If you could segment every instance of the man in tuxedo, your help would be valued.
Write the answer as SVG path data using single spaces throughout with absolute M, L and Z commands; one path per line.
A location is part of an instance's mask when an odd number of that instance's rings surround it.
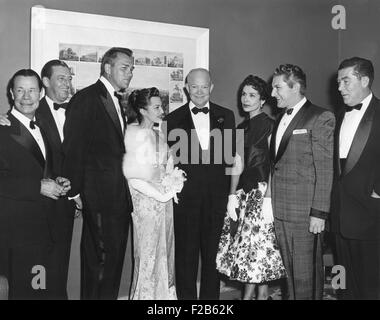
M 40 100 L 39 107 L 36 112 L 36 118 L 46 134 L 47 139 L 51 147 L 53 160 L 53 171 L 55 175 L 62 175 L 63 154 L 62 145 L 64 137 L 63 132 L 67 102 L 70 94 L 72 76 L 69 68 L 65 62 L 58 60 L 51 60 L 44 65 L 41 72 L 41 77 L 45 91 L 45 96 Z M 55 215 L 49 215 L 54 245 L 50 257 L 52 266 L 54 266 L 54 272 L 51 281 L 51 285 L 55 290 L 55 299 L 67 299 L 67 284 L 70 254 L 75 208 L 75 202 L 66 197 L 62 197 L 56 201 Z M 81 208 L 82 204 L 78 202 L 77 207 Z
M 43 129 L 52 152 L 52 169 L 55 176 L 61 175 L 63 159 L 62 143 L 64 138 L 63 131 L 65 120 L 65 113 L 68 99 L 70 94 L 72 77 L 69 67 L 65 62 L 58 60 L 49 60 L 43 67 L 41 73 L 41 77 L 45 91 L 45 96 L 40 100 L 38 108 L 35 113 L 36 120 Z M 75 210 L 75 202 L 70 200 L 66 197 L 61 197 L 56 201 L 54 213 L 49 214 L 49 223 L 52 229 L 52 235 L 54 243 L 49 256 L 50 261 L 49 286 L 51 298 L 60 299 L 67 299 L 67 283 L 71 243 L 73 228 L 73 221 Z M 5 117 L 1 116 L 0 124 L 5 125 L 10 125 L 10 123 Z M 78 201 L 77 207 L 82 208 L 79 197 L 74 200 Z
M 272 162 L 272 200 L 275 222 L 275 231 L 282 256 L 287 273 L 286 290 L 283 294 L 286 299 L 321 299 L 323 292 L 323 275 L 321 237 L 330 208 L 330 201 L 333 173 L 333 135 L 335 124 L 335 119 L 332 112 L 316 106 L 306 99 L 305 95 L 306 87 L 306 75 L 298 66 L 287 64 L 278 66 L 274 73 L 272 84 L 272 96 L 277 99 L 277 106 L 285 110 L 275 124 L 270 146 Z
M 342 61 L 338 69 L 338 89 L 342 96 L 345 107 L 337 113 L 337 125 L 335 143 L 335 168 L 331 223 L 332 221 L 332 230 L 336 236 L 337 264 L 345 267 L 345 280 L 346 288 L 340 288 L 338 297 L 342 299 L 380 299 L 380 171 L 379 167 L 380 159 L 379 143 L 380 139 L 380 101 L 373 95 L 371 88 L 374 78 L 374 69 L 371 61 L 356 56 Z
M 187 180 L 182 191 L 179 196 L 179 202 L 174 208 L 176 279 L 177 294 L 179 299 L 197 299 L 197 288 L 196 284 L 199 258 L 199 252 L 201 256 L 201 268 L 200 299 L 219 299 L 220 282 L 216 268 L 216 255 L 228 198 L 230 177 L 226 171 L 227 167 L 233 163 L 234 147 L 234 142 L 233 134 L 235 123 L 233 112 L 209 101 L 213 86 L 209 72 L 204 69 L 192 69 L 186 79 L 186 88 L 190 97 L 190 101 L 166 116 L 169 145 L 173 147 L 173 152 L 179 167 L 187 173 Z M 227 150 L 229 146 L 232 150 Z
M 38 107 L 42 83 L 37 73 L 30 69 L 22 69 L 15 73 L 8 84 L 10 99 L 14 106 L 8 114 L 10 126 L 0 126 L 0 270 L 0 274 L 5 276 L 9 283 L 9 299 L 40 299 L 51 298 L 50 291 L 49 275 L 52 269 L 48 256 L 51 244 L 51 230 L 48 221 L 48 216 L 54 214 L 54 202 L 48 198 L 57 200 L 60 196 L 64 196 L 69 188 L 69 180 L 62 178 L 52 179 L 51 151 L 48 142 L 42 130 L 35 121 L 35 113 Z M 42 278 L 36 282 L 36 269 Z
M 64 158 L 63 173 L 72 181 L 72 188 L 68 196 L 76 198 L 80 197 L 83 202 L 83 227 L 81 247 L 81 295 L 83 299 L 116 299 L 118 294 L 128 234 L 130 216 L 132 205 L 128 186 L 122 172 L 122 159 L 125 152 L 124 139 L 124 131 L 127 124 L 117 96 L 118 92 L 127 88 L 132 78 L 133 64 L 132 51 L 126 48 L 111 48 L 104 54 L 101 65 L 101 77 L 96 83 L 76 93 L 71 99 L 67 109 L 64 130 L 65 139 L 63 144 Z

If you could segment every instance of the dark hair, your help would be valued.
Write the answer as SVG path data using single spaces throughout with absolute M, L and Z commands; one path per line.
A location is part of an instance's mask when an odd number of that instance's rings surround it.
M 150 88 L 144 88 L 140 90 L 135 90 L 130 94 L 128 98 L 127 109 L 128 124 L 137 121 L 141 123 L 143 117 L 140 111 L 141 109 L 145 109 L 149 105 L 151 97 L 160 97 L 159 91 L 155 86 Z
M 284 80 L 290 88 L 294 88 L 293 87 L 295 83 L 299 83 L 300 85 L 300 94 L 304 95 L 306 91 L 306 76 L 302 69 L 299 67 L 295 65 L 289 64 L 283 64 L 285 65 L 280 65 L 275 71 L 272 77 L 284 75 Z
M 53 67 L 60 66 L 67 68 L 70 70 L 69 66 L 63 61 L 55 59 L 56 60 L 51 60 L 46 63 L 43 67 L 41 71 L 41 79 L 45 78 L 43 77 L 51 78 L 53 71 Z
M 36 78 L 38 82 L 39 90 L 41 91 L 43 87 L 43 84 L 39 75 L 34 70 L 30 69 L 21 69 L 16 72 L 9 81 L 7 87 L 7 95 L 8 101 L 10 105 L 13 105 L 14 101 L 10 92 L 10 90 L 13 90 L 14 88 L 14 84 L 16 77 L 20 76 L 29 77 L 34 77 Z
M 344 60 L 339 64 L 338 70 L 344 69 L 350 67 L 354 67 L 354 72 L 358 79 L 365 76 L 369 78 L 369 83 L 368 87 L 371 88 L 374 78 L 374 69 L 373 65 L 371 61 L 363 58 L 357 57 L 353 57 Z
M 267 84 L 264 80 L 257 76 L 249 75 L 243 80 L 243 81 L 240 85 L 238 91 L 238 95 L 240 103 L 241 103 L 241 98 L 243 90 L 245 86 L 250 86 L 255 89 L 259 93 L 260 97 L 260 100 L 265 100 L 266 102 L 269 98 L 269 89 Z
M 101 70 L 100 74 L 103 75 L 104 75 L 105 71 L 105 64 L 109 64 L 113 65 L 114 61 L 119 53 L 125 54 L 129 57 L 132 57 L 133 51 L 127 48 L 119 47 L 112 47 L 112 48 L 105 52 L 105 53 L 103 56 L 101 64 Z

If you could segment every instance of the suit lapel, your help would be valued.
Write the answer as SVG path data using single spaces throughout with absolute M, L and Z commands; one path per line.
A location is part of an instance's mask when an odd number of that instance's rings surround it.
M 284 112 L 277 117 L 272 134 L 270 146 L 270 150 L 271 162 L 273 163 L 275 162 L 276 152 L 275 147 L 276 149 L 276 138 L 278 127 L 284 113 Z
M 48 139 L 50 143 L 54 144 L 58 150 L 60 150 L 62 142 L 59 133 L 57 125 L 52 114 L 45 97 L 41 99 L 40 104 L 36 112 L 36 118 L 39 123 L 44 130 L 49 135 Z
M 335 137 L 334 141 L 335 141 L 334 145 L 335 153 L 335 166 L 337 169 L 338 176 L 340 176 L 342 172 L 340 171 L 342 171 L 340 159 L 340 132 L 341 126 L 344 118 L 345 112 L 343 108 L 337 115 L 336 118 Z
M 303 126 L 306 121 L 308 108 L 311 104 L 310 101 L 306 101 L 306 102 L 301 108 L 296 115 L 292 120 L 288 126 L 281 140 L 275 159 L 275 163 L 277 163 L 282 156 L 286 149 L 290 139 L 293 133 L 294 132 L 292 131 L 298 127 L 303 127 Z
M 188 148 L 189 163 L 196 163 L 198 159 L 198 161 L 202 161 L 202 154 L 199 140 L 195 127 L 192 117 L 191 112 L 189 108 L 189 104 L 187 103 L 184 108 L 184 113 L 182 119 L 179 124 L 180 128 L 184 129 L 187 133 L 188 141 Z M 194 156 L 197 159 L 193 159 Z
M 359 159 L 366 144 L 368 140 L 371 130 L 373 122 L 373 119 L 375 111 L 375 101 L 373 97 L 364 115 L 359 124 L 358 128 L 356 132 L 348 154 L 345 167 L 342 173 L 345 175 L 353 168 Z
M 30 152 L 42 168 L 43 170 L 45 167 L 45 160 L 43 155 L 37 143 L 33 137 L 30 133 L 27 128 L 26 128 L 9 112 L 8 117 L 11 123 L 11 132 L 10 136 L 19 144 Z
M 118 115 L 112 98 L 108 92 L 106 88 L 100 80 L 98 80 L 97 84 L 100 97 L 101 101 L 104 106 L 107 113 L 111 119 L 121 139 L 123 139 L 123 134 Z

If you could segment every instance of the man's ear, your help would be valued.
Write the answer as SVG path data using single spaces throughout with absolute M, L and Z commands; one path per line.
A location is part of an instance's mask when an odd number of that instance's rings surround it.
M 214 87 L 214 84 L 212 82 L 210 88 L 210 93 L 211 93 Z
M 362 87 L 368 87 L 369 85 L 369 77 L 367 76 L 363 76 L 362 75 L 361 80 Z
M 294 82 L 293 87 L 293 89 L 292 87 L 293 91 L 299 93 L 301 91 L 301 87 L 300 83 L 296 82 Z
M 44 85 L 44 87 L 50 87 L 50 79 L 48 77 L 44 77 L 43 76 L 42 81 Z
M 12 89 L 9 89 L 10 94 L 13 101 L 15 100 L 14 95 Z
M 108 63 L 107 62 L 104 66 L 105 73 L 108 75 L 110 75 L 111 71 L 111 65 Z

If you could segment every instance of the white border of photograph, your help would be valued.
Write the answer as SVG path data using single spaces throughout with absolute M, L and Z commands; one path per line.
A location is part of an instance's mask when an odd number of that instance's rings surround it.
M 193 68 L 200 67 L 209 69 L 209 29 L 203 28 L 131 19 L 67 11 L 48 9 L 41 6 L 36 6 L 31 8 L 31 68 L 40 73 L 43 65 L 49 60 L 59 58 L 59 44 L 64 43 L 94 46 L 104 46 L 111 47 L 115 46 L 126 47 L 133 49 L 165 51 L 182 53 L 184 64 L 183 68 L 184 76 Z M 134 86 L 133 78 L 130 86 Z

